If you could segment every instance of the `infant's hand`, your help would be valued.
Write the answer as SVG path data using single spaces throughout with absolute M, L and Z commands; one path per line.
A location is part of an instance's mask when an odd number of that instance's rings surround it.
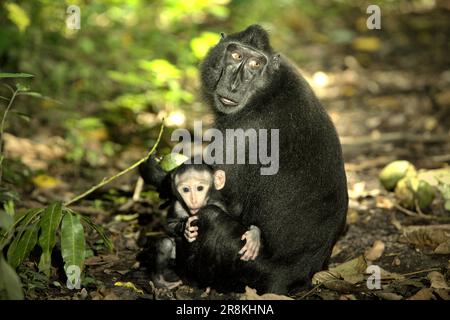
M 184 235 L 186 239 L 188 242 L 192 242 L 196 240 L 196 238 L 198 235 L 198 227 L 189 225 L 195 220 L 198 219 L 198 216 L 192 216 L 188 218 L 188 219 L 185 226 Z
M 260 248 L 261 244 L 260 234 L 261 232 L 259 228 L 255 226 L 252 225 L 248 231 L 244 233 L 244 234 L 241 238 L 241 240 L 246 240 L 246 244 L 244 246 L 239 252 L 239 254 L 242 254 L 241 260 L 247 261 L 250 260 L 255 260 L 259 253 Z

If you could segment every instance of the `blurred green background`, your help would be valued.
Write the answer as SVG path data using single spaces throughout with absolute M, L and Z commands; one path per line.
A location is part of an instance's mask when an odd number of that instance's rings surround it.
M 64 158 L 70 162 L 85 163 L 93 167 L 108 164 L 112 156 L 135 147 L 142 151 L 152 145 L 162 117 L 166 119 L 167 128 L 190 127 L 193 119 L 211 120 L 199 94 L 198 66 L 210 47 L 218 41 L 220 32 L 230 33 L 241 30 L 253 23 L 259 23 L 269 31 L 274 47 L 295 62 L 320 85 L 328 81 L 327 72 L 343 70 L 356 64 L 365 69 L 375 68 L 381 64 L 403 70 L 419 70 L 425 66 L 424 61 L 431 61 L 439 71 L 448 61 L 447 19 L 440 13 L 446 6 L 445 1 L 418 0 L 414 1 L 281 0 L 277 1 L 239 0 L 162 0 L 158 1 L 140 0 L 57 1 L 47 0 L 29 1 L 3 1 L 0 5 L 0 72 L 26 72 L 35 75 L 33 80 L 24 82 L 35 91 L 39 92 L 46 98 L 38 99 L 21 97 L 14 108 L 29 118 L 11 116 L 8 122 L 7 132 L 22 138 L 58 136 L 62 138 L 65 149 Z M 366 26 L 366 9 L 369 4 L 378 4 L 382 9 L 382 30 L 368 30 Z M 81 30 L 66 29 L 66 9 L 71 3 L 81 8 Z M 344 95 L 354 95 L 352 88 L 344 88 Z

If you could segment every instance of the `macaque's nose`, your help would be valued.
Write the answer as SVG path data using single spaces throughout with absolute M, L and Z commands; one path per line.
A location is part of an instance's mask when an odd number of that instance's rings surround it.
M 197 203 L 197 198 L 194 192 L 192 192 L 191 195 L 191 203 L 193 207 L 196 207 Z

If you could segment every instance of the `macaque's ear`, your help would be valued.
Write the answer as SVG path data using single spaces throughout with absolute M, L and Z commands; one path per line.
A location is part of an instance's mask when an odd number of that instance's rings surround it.
M 275 54 L 272 58 L 273 69 L 276 70 L 278 70 L 280 65 L 280 54 Z
M 224 171 L 222 170 L 216 170 L 214 173 L 214 186 L 216 190 L 220 190 L 224 187 L 226 180 L 226 176 Z

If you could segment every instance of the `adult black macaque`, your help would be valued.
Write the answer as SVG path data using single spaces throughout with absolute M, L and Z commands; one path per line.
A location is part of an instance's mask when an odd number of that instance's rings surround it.
M 209 52 L 201 67 L 202 93 L 207 103 L 213 108 L 215 115 L 215 127 L 225 133 L 225 129 L 279 129 L 279 171 L 273 175 L 261 175 L 258 165 L 220 164 L 219 168 L 226 172 L 228 182 L 222 192 L 226 196 L 242 204 L 242 223 L 258 226 L 265 241 L 265 250 L 272 254 L 271 261 L 279 267 L 273 272 L 285 274 L 267 290 L 285 294 L 290 288 L 308 285 L 313 274 L 326 267 L 334 244 L 344 228 L 348 201 L 346 180 L 340 143 L 333 124 L 306 81 L 289 62 L 271 49 L 267 32 L 259 25 L 252 25 L 242 32 L 222 37 L 221 41 Z
M 242 207 L 240 218 L 244 226 L 254 225 L 260 228 L 264 244 L 264 251 L 273 267 L 271 275 L 279 275 L 263 291 L 283 293 L 309 285 L 312 275 L 326 267 L 334 244 L 344 228 L 348 201 L 346 180 L 340 143 L 333 124 L 306 81 L 290 63 L 271 48 L 267 32 L 259 25 L 252 25 L 244 31 L 227 36 L 223 35 L 219 43 L 210 50 L 201 67 L 202 92 L 205 100 L 215 113 L 215 127 L 225 135 L 225 129 L 232 129 L 279 129 L 279 150 L 269 150 L 273 152 L 279 152 L 279 171 L 272 175 L 261 175 L 262 164 L 223 164 L 215 167 L 225 171 L 228 182 L 221 192 L 227 199 L 231 199 Z M 220 264 L 220 245 L 215 254 L 202 258 L 204 265 L 210 258 L 211 264 Z M 220 274 L 216 274 L 216 278 L 231 281 Z M 261 270 L 261 278 L 267 278 L 266 272 Z M 146 180 L 151 182 L 152 178 L 147 176 Z M 199 225 L 199 236 L 202 231 Z

